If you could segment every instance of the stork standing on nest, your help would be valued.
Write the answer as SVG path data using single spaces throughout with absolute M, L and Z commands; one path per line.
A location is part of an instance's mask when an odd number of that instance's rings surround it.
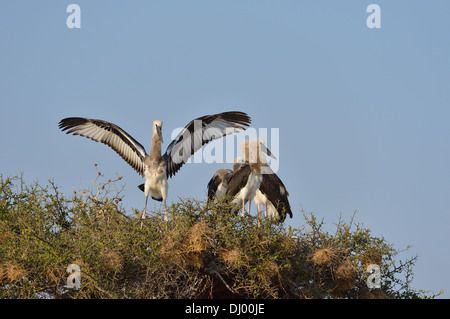
M 270 167 L 266 167 L 266 174 L 263 174 L 262 180 L 259 188 L 256 192 L 254 199 L 256 206 L 257 204 L 258 217 L 261 218 L 261 211 L 260 206 L 264 205 L 266 218 L 268 217 L 279 222 L 283 222 L 288 214 L 292 219 L 292 213 L 288 199 L 289 194 L 281 179 L 272 171 Z
M 229 179 L 233 172 L 233 170 L 227 169 L 219 169 L 213 176 L 209 182 L 207 186 L 208 190 L 208 203 L 214 200 L 214 198 L 220 199 L 224 197 L 226 193 L 228 187 L 228 183 Z
M 162 121 L 156 119 L 153 123 L 153 133 L 150 154 L 148 155 L 143 146 L 117 125 L 101 120 L 76 117 L 65 118 L 59 122 L 59 128 L 69 134 L 79 135 L 107 145 L 116 152 L 145 179 L 145 183 L 138 187 L 145 192 L 145 203 L 141 218 L 145 218 L 148 196 L 150 196 L 155 200 L 164 202 L 165 215 L 163 220 L 168 221 L 166 200 L 168 192 L 168 177 L 173 177 L 190 156 L 211 140 L 217 139 L 229 134 L 243 130 L 250 124 L 251 120 L 246 113 L 235 111 L 200 117 L 191 121 L 168 146 L 165 153 L 161 156 L 162 132 Z
M 208 192 L 208 203 L 214 200 L 214 198 L 220 200 L 224 198 L 227 192 L 228 182 L 230 178 L 233 173 L 239 166 L 242 163 L 241 158 L 236 158 L 233 163 L 233 170 L 227 169 L 219 169 L 213 176 L 209 182 L 207 186 Z
M 229 178 L 226 195 L 232 197 L 232 203 L 238 205 L 242 208 L 242 216 L 245 217 L 245 205 L 248 201 L 248 212 L 250 212 L 251 202 L 255 196 L 256 192 L 259 188 L 263 179 L 262 171 L 267 165 L 263 152 L 275 159 L 277 159 L 264 144 L 262 140 L 258 139 L 250 141 L 247 140 L 240 144 L 240 150 L 244 157 L 244 162 L 238 166 Z

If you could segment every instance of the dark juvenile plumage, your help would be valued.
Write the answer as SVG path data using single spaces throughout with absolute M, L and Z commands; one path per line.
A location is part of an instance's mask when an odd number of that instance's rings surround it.
M 273 172 L 270 174 L 263 174 L 263 178 L 261 184 L 259 188 L 259 192 L 266 198 L 260 198 L 260 194 L 257 193 L 254 199 L 257 206 L 263 203 L 271 216 L 270 217 L 274 218 L 280 222 L 284 221 L 287 215 L 292 219 L 292 213 L 290 205 L 288 199 L 289 194 L 286 188 L 280 178 Z
M 229 179 L 233 171 L 228 169 L 219 169 L 213 176 L 209 182 L 207 186 L 208 192 L 208 202 L 212 201 L 215 197 L 221 198 L 225 195 L 228 184 Z

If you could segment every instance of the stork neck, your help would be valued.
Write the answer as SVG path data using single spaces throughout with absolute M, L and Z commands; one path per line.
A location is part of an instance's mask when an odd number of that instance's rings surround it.
M 261 169 L 262 165 L 259 161 L 256 163 L 250 163 L 250 167 L 253 174 L 255 175 L 259 175 L 261 173 Z
M 152 138 L 151 148 L 150 155 L 151 159 L 158 160 L 160 159 L 161 155 L 161 138 L 159 137 L 157 132 L 154 132 Z

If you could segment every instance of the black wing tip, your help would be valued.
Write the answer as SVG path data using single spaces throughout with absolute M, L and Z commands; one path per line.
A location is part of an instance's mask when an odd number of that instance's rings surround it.
M 69 117 L 62 119 L 58 124 L 59 130 L 60 128 L 63 132 L 64 131 L 79 125 L 85 123 L 88 119 L 80 117 Z
M 216 119 L 220 118 L 230 122 L 234 123 L 233 127 L 241 128 L 243 129 L 244 128 L 239 125 L 246 126 L 250 126 L 251 122 L 251 118 L 247 113 L 240 111 L 228 111 L 224 112 L 215 114 L 207 115 L 197 118 L 205 121 L 208 123 Z
M 279 209 L 281 210 L 280 215 L 280 221 L 283 222 L 289 214 L 290 219 L 291 218 L 293 218 L 293 216 L 291 208 L 289 203 L 287 199 L 286 198 L 286 202 L 280 205 L 282 206 Z
M 217 178 L 215 174 L 210 180 L 208 183 L 207 188 L 208 192 L 207 196 L 208 198 L 208 202 L 212 201 L 216 193 L 218 184 L 217 185 L 216 180 Z
M 224 119 L 235 122 L 235 123 L 240 124 L 245 126 L 249 126 L 251 123 L 251 118 L 247 113 L 240 111 L 227 111 L 229 112 L 225 112 L 221 113 L 221 115 Z
M 211 190 L 208 190 L 207 199 L 207 203 L 212 202 L 214 198 L 215 194 L 216 193 Z

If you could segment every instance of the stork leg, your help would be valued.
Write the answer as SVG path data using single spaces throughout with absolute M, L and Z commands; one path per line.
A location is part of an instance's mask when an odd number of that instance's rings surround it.
M 164 198 L 164 206 L 165 212 L 164 221 L 167 222 L 168 222 L 168 216 L 167 211 L 166 198 Z
M 265 207 L 265 217 L 267 220 L 268 215 L 267 204 L 267 200 L 264 205 Z
M 245 217 L 245 201 L 243 197 L 242 200 L 242 217 Z
M 164 180 L 161 189 L 161 195 L 163 200 L 164 206 L 165 215 L 164 216 L 164 221 L 167 222 L 168 222 L 168 218 L 167 203 L 166 203 L 168 191 L 168 187 L 167 180 Z
M 258 223 L 258 228 L 260 225 L 261 217 L 261 213 L 260 204 L 256 204 L 257 206 Z
M 146 196 L 145 201 L 145 203 L 143 211 L 141 216 L 141 220 L 145 219 L 146 215 L 146 209 L 148 200 L 148 196 Z M 143 222 L 143 221 L 141 221 L 141 228 L 142 230 Z
M 249 203 L 248 206 L 248 214 L 250 214 L 250 209 L 252 200 L 249 200 L 248 203 Z

